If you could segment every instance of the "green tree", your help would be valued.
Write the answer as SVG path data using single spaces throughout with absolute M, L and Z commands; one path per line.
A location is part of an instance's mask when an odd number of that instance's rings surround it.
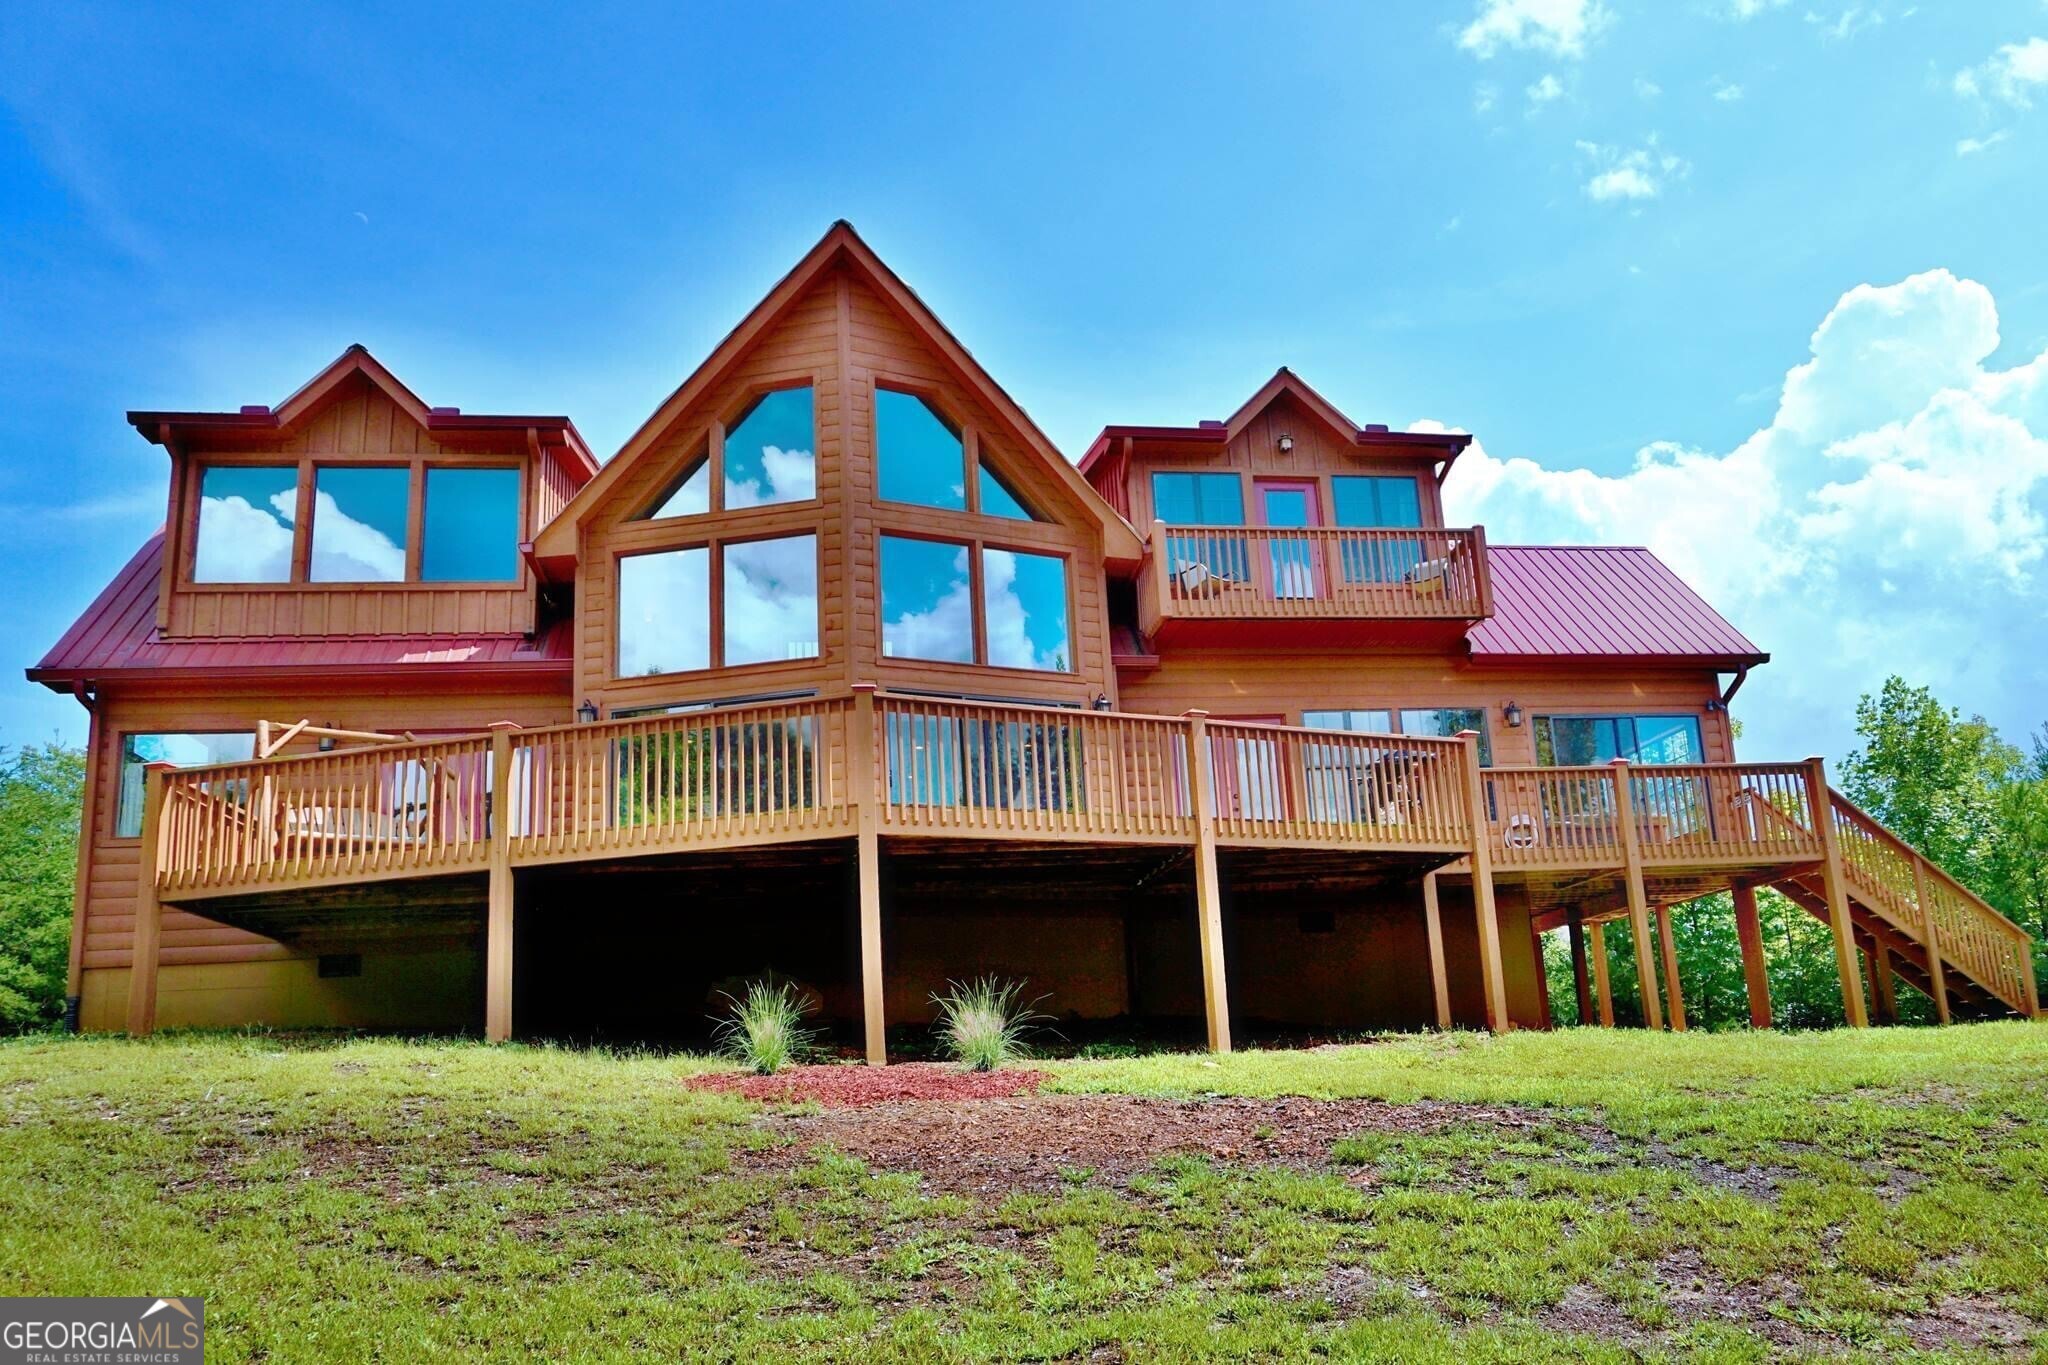
M 84 754 L 79 750 L 54 743 L 0 751 L 0 1028 L 23 1030 L 52 1024 L 62 1015 L 84 772 Z

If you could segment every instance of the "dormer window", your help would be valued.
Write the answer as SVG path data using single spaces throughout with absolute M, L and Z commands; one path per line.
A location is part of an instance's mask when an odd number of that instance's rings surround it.
M 293 466 L 212 466 L 202 469 L 197 531 L 192 576 L 195 583 L 218 584 L 288 583 L 292 579 L 297 501 L 298 469 Z
M 353 466 L 329 466 L 316 468 L 309 580 L 317 583 L 402 582 L 406 577 L 411 473 L 408 469 Z
M 428 467 L 425 474 L 420 579 L 426 582 L 509 582 L 519 578 L 520 470 L 507 468 Z

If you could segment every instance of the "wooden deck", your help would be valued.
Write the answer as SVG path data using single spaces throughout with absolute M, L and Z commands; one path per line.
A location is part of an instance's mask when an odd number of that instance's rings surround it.
M 1167 717 L 890 694 L 865 686 L 837 696 L 702 710 L 632 720 L 520 730 L 197 768 L 152 767 L 145 793 L 144 865 L 151 894 L 138 917 L 137 960 L 153 959 L 158 905 L 486 874 L 494 919 L 508 923 L 513 869 L 852 837 L 871 862 L 875 839 L 1023 841 L 1042 845 L 1173 846 L 1194 850 L 1215 1042 L 1226 1047 L 1215 849 L 1335 851 L 1473 883 L 1485 937 L 1497 882 L 1526 884 L 1538 913 L 1582 925 L 1627 913 L 1644 944 L 1659 906 L 1714 890 L 1774 883 L 1811 889 L 1845 942 L 1845 985 L 1854 975 L 1854 934 L 1877 934 L 1937 983 L 1943 967 L 2017 1012 L 2035 1012 L 2027 936 L 1828 789 L 1819 763 L 1484 769 L 1475 740 L 1370 735 L 1210 720 L 1203 712 Z M 130 1026 L 148 1027 L 154 1007 L 138 983 Z M 1482 969 L 1498 983 L 1498 940 L 1482 947 Z

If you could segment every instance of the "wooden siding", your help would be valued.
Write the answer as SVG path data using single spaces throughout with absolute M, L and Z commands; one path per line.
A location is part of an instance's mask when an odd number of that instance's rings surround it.
M 297 465 L 300 472 L 299 520 L 309 514 L 312 468 L 329 464 L 517 467 L 524 471 L 520 541 L 532 538 L 547 505 L 557 508 L 573 490 L 558 469 L 555 482 L 534 478 L 526 431 L 517 430 L 442 439 L 429 433 L 381 389 L 360 375 L 341 384 L 327 404 L 289 433 L 266 432 L 260 443 L 174 451 L 172 493 L 160 627 L 174 637 L 217 637 L 444 633 L 523 634 L 534 628 L 534 588 L 530 568 L 522 564 L 516 581 L 503 584 L 380 583 L 195 584 L 192 579 L 197 537 L 201 472 L 207 465 Z M 305 539 L 302 534 L 294 573 L 303 578 Z M 414 522 L 419 518 L 416 480 Z
M 1113 689 L 1099 523 L 1055 474 L 1021 454 L 1026 445 L 1017 433 L 1007 432 L 908 323 L 854 273 L 842 266 L 820 277 L 617 483 L 582 523 L 577 575 L 577 701 L 588 698 L 608 713 L 621 708 L 845 687 L 858 680 L 894 687 L 1081 704 Z M 617 560 L 624 553 L 706 545 L 731 539 L 815 533 L 820 557 L 819 657 L 637 678 L 615 677 Z M 882 657 L 878 559 L 879 536 L 897 532 L 1063 556 L 1067 561 L 1070 642 L 1076 669 L 1064 674 Z M 813 385 L 817 500 L 655 521 L 635 520 L 682 470 L 723 439 L 723 426 L 763 390 L 801 383 Z M 1028 505 L 1054 521 L 1028 522 L 882 502 L 877 495 L 871 407 L 877 382 L 918 392 L 941 409 Z M 720 606 L 713 591 L 713 629 Z
M 105 697 L 95 728 L 91 808 L 86 814 L 89 852 L 85 860 L 83 971 L 127 967 L 134 920 L 140 840 L 114 834 L 119 799 L 121 746 L 124 735 L 139 733 L 254 731 L 257 722 L 308 719 L 345 728 L 393 732 L 474 732 L 503 719 L 530 727 L 569 721 L 569 700 L 560 693 L 478 693 L 455 685 L 429 691 L 379 693 L 368 689 L 295 694 L 236 689 L 226 683 L 208 696 L 144 693 Z M 269 960 L 297 956 L 287 946 L 174 908 L 166 908 L 162 962 L 182 965 Z M 315 752 L 315 742 L 302 740 L 287 747 L 285 753 Z
M 1219 651 L 1165 654 L 1156 670 L 1125 674 L 1120 703 L 1127 710 L 1171 714 L 1201 707 L 1219 716 L 1272 716 L 1294 725 L 1310 710 L 1470 707 L 1486 709 L 1494 762 L 1503 766 L 1536 763 L 1534 719 L 1542 714 L 1691 714 L 1700 717 L 1706 762 L 1732 762 L 1735 756 L 1726 712 L 1707 708 L 1719 695 L 1718 677 L 1711 671 L 1579 666 L 1558 669 L 1473 667 L 1448 654 L 1377 654 L 1352 650 L 1286 654 Z M 1519 729 L 1506 726 L 1503 709 L 1510 701 L 1519 705 L 1525 718 Z

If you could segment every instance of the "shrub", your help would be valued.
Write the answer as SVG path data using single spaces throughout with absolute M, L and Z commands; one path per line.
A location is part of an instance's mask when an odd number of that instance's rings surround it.
M 802 1023 L 813 1007 L 802 990 L 793 984 L 758 981 L 748 985 L 742 998 L 727 994 L 729 1015 L 719 1023 L 716 1034 L 721 1051 L 765 1076 L 799 1060 L 809 1050 L 819 1033 Z
M 964 982 L 949 982 L 947 992 L 931 997 L 940 1014 L 937 1025 L 945 1051 L 972 1071 L 989 1071 L 1029 1055 L 1023 1039 L 1045 1016 L 1034 1011 L 1037 1001 L 1022 1002 L 1023 982 L 1003 981 L 991 976 Z

